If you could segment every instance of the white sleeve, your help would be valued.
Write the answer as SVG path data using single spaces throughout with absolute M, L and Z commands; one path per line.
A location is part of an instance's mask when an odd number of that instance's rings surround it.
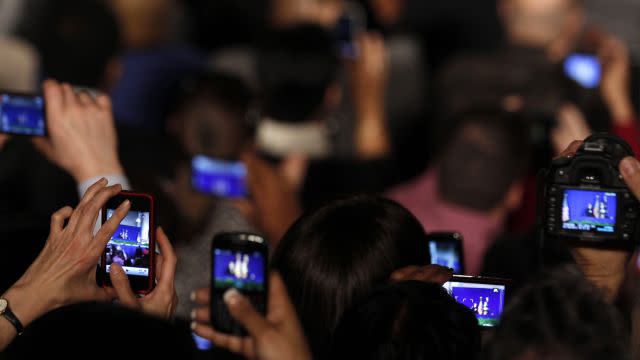
M 120 184 L 123 190 L 129 190 L 130 186 L 129 182 L 127 178 L 124 174 L 109 174 L 107 175 L 99 176 L 84 181 L 77 186 L 79 197 L 81 199 L 90 186 L 102 178 L 106 178 L 108 180 L 108 184 L 111 185 Z M 101 227 L 101 214 L 99 213 L 98 219 L 94 227 L 93 235 L 95 235 Z
M 96 177 L 86 180 L 79 184 L 77 188 L 80 200 L 82 198 L 89 187 L 102 178 L 106 178 L 108 180 L 108 184 L 111 185 L 120 184 L 123 190 L 129 190 L 130 186 L 129 182 L 127 178 L 124 174 L 110 174 Z

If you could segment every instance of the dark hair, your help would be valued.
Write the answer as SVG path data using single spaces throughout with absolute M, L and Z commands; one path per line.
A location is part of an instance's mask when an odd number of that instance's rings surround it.
M 205 148 L 209 149 L 211 156 L 236 156 L 239 149 L 229 148 L 230 141 L 236 145 L 244 144 L 254 136 L 254 124 L 250 118 L 250 110 L 253 99 L 253 94 L 246 84 L 239 78 L 233 75 L 217 72 L 203 72 L 189 77 L 183 80 L 177 90 L 169 110 L 169 115 L 177 115 L 192 108 L 195 103 L 202 102 L 208 103 L 220 109 L 221 116 L 199 117 L 195 125 L 198 131 L 197 141 Z
M 443 199 L 455 204 L 480 211 L 488 211 L 500 204 L 510 186 L 524 175 L 529 166 L 530 146 L 524 123 L 517 115 L 495 109 L 475 109 L 458 115 L 455 129 L 443 152 L 439 172 L 439 191 Z
M 252 92 L 242 79 L 234 75 L 216 71 L 206 71 L 189 76 L 181 81 L 179 86 L 175 92 L 172 102 L 169 107 L 169 112 L 174 113 L 180 111 L 189 106 L 193 101 L 201 99 L 208 100 L 221 106 L 231 113 L 240 120 L 244 121 L 253 98 Z
M 628 359 L 628 337 L 617 309 L 603 299 L 600 291 L 586 281 L 581 273 L 572 264 L 559 268 L 521 290 L 507 307 L 500 324 L 496 329 L 485 355 L 486 360 L 509 360 L 522 359 L 526 355 L 528 359 L 548 359 L 589 360 L 604 359 L 619 360 Z
M 109 60 L 117 55 L 121 48 L 121 42 L 118 24 L 114 14 L 104 1 L 96 0 L 57 0 L 45 5 L 38 22 L 34 19 L 27 24 L 23 24 L 25 35 L 36 47 L 41 55 L 43 75 L 76 85 L 98 88 L 104 84 L 106 69 Z
M 440 285 L 416 281 L 407 281 L 387 285 L 377 290 L 363 302 L 359 304 L 346 313 L 337 330 L 330 351 L 330 359 L 366 359 L 370 360 L 383 359 L 433 359 L 470 360 L 478 357 L 480 350 L 480 331 L 476 318 L 471 310 L 455 301 Z
M 22 335 L 16 338 L 3 354 L 12 359 L 60 358 L 65 359 L 110 358 L 125 354 L 127 358 L 168 358 L 193 359 L 195 355 L 195 347 L 187 324 L 180 322 L 173 323 L 132 310 L 107 303 L 81 303 L 60 308 L 49 313 L 38 319 L 28 326 Z M 123 334 L 115 349 L 107 345 L 117 338 L 116 334 Z M 107 353 L 112 350 L 116 353 Z
M 393 201 L 373 196 L 357 196 L 329 203 L 315 211 L 305 213 L 287 232 L 276 249 L 272 259 L 273 268 L 281 274 L 300 318 L 313 351 L 317 357 L 326 350 L 326 346 L 343 313 L 354 303 L 366 297 L 373 288 L 387 281 L 394 270 L 410 265 L 427 265 L 430 259 L 427 238 L 422 226 L 409 211 Z
M 306 121 L 320 110 L 325 98 L 325 94 L 330 85 L 336 80 L 339 65 L 331 35 L 324 29 L 315 25 L 300 25 L 290 28 L 275 30 L 266 37 L 259 48 L 257 63 L 257 73 L 262 95 L 262 105 L 264 114 L 277 120 L 287 122 L 299 122 Z

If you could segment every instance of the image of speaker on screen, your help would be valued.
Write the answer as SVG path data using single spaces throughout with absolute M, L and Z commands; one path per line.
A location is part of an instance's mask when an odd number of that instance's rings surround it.
M 564 190 L 561 218 L 562 216 L 562 228 L 565 230 L 590 231 L 605 233 L 611 233 L 615 232 L 617 205 L 617 198 L 616 193 L 590 190 Z

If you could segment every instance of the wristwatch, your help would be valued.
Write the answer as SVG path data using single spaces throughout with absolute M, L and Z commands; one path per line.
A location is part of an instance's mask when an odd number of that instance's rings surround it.
M 11 310 L 9 306 L 8 300 L 4 299 L 5 298 L 0 298 L 0 315 L 6 319 L 16 328 L 18 335 L 22 334 L 24 328 L 21 322 Z

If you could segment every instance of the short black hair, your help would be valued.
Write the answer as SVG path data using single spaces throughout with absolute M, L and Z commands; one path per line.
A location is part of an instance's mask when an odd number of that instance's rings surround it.
M 331 359 L 366 359 L 370 360 L 417 359 L 435 359 L 468 360 L 478 358 L 480 351 L 480 329 L 473 313 L 470 309 L 458 303 L 438 284 L 415 281 L 406 281 L 386 285 L 376 290 L 364 301 L 358 304 L 346 313 L 337 329 L 330 349 Z
M 530 143 L 524 120 L 519 119 L 519 114 L 509 113 L 499 109 L 485 108 L 478 108 L 459 114 L 453 121 L 456 125 L 442 153 L 438 181 L 439 192 L 444 199 L 454 204 L 480 211 L 488 211 L 499 205 L 511 185 L 525 175 L 529 167 Z
M 191 75 L 182 80 L 176 90 L 168 110 L 169 116 L 179 117 L 195 107 L 194 105 L 202 103 L 213 105 L 220 110 L 220 116 L 199 116 L 193 119 L 197 130 L 197 138 L 191 139 L 210 152 L 203 155 L 216 156 L 230 156 L 234 158 L 238 156 L 237 152 L 242 150 L 234 147 L 249 143 L 253 139 L 255 127 L 255 119 L 250 115 L 254 98 L 252 92 L 246 84 L 237 76 L 226 73 L 214 71 L 206 71 Z M 229 148 L 230 142 L 234 144 L 233 148 Z
M 293 224 L 281 241 L 273 254 L 272 265 L 282 276 L 300 318 L 315 357 L 321 358 L 330 338 L 342 315 L 348 308 L 368 295 L 375 287 L 388 281 L 393 271 L 409 265 L 425 266 L 430 260 L 427 237 L 421 225 L 411 213 L 396 202 L 373 196 L 356 196 L 332 202 L 314 211 L 307 212 Z
M 97 88 L 103 85 L 109 60 L 117 56 L 121 49 L 121 37 L 116 17 L 107 4 L 100 0 L 55 0 L 45 5 L 39 20 L 28 20 L 23 26 L 25 35 L 35 46 L 39 50 L 41 58 L 43 75 L 76 85 Z
M 336 49 L 331 34 L 320 26 L 304 24 L 287 28 L 274 30 L 264 38 L 259 47 L 257 59 L 257 70 L 258 80 L 262 95 L 262 108 L 264 115 L 285 122 L 299 122 L 306 121 L 320 110 L 325 98 L 326 92 L 330 85 L 336 81 L 339 66 Z
M 546 274 L 540 279 L 522 289 L 507 307 L 484 356 L 485 360 L 509 360 L 524 359 L 541 359 L 590 360 L 602 359 L 621 360 L 629 359 L 628 348 L 628 333 L 616 308 L 605 301 L 600 290 L 586 280 L 574 265 L 566 265 Z
M 41 317 L 28 326 L 20 337 L 16 338 L 3 355 L 10 359 L 60 358 L 66 359 L 115 358 L 119 355 L 129 358 L 164 358 L 195 359 L 195 346 L 187 324 L 178 321 L 174 323 L 113 304 L 89 302 L 70 305 L 57 309 Z

